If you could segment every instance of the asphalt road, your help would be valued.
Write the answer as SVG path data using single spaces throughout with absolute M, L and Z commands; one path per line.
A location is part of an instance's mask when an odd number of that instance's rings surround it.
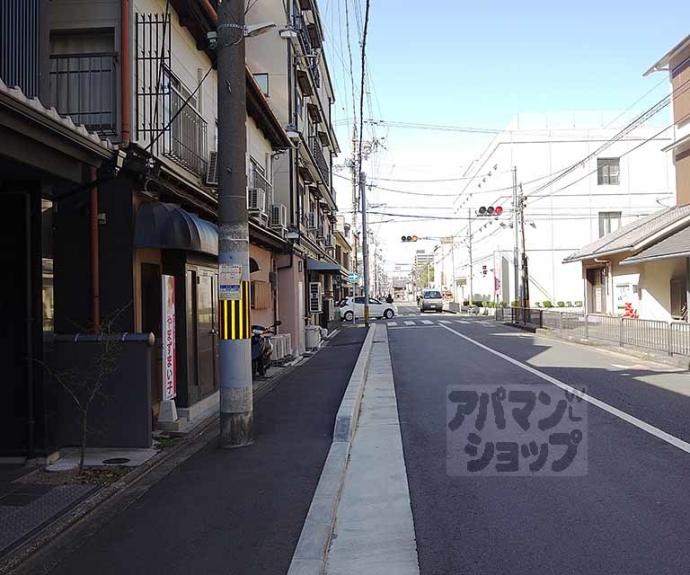
M 690 454 L 662 438 L 653 430 L 639 428 L 624 419 L 636 418 L 684 442 L 690 442 L 690 376 L 656 364 L 562 342 L 554 342 L 494 323 L 492 319 L 433 314 L 417 315 L 413 307 L 399 306 L 400 316 L 387 323 L 420 565 L 422 574 L 629 574 L 646 573 L 679 575 L 690 572 L 690 503 L 688 497 Z M 448 440 L 449 403 L 447 386 L 461 385 L 477 391 L 494 391 L 498 384 L 545 392 L 555 400 L 565 395 L 555 384 L 472 342 L 479 343 L 603 402 L 604 408 L 587 403 L 580 465 L 548 476 L 471 473 L 461 465 L 447 468 L 449 450 L 453 463 L 470 456 L 457 453 L 457 444 Z M 490 439 L 486 426 L 478 454 Z M 546 437 L 532 427 L 535 439 Z

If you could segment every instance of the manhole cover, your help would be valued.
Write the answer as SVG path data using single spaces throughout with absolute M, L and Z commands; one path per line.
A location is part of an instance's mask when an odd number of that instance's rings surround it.
M 130 462 L 130 458 L 120 457 L 116 457 L 114 458 L 110 458 L 103 461 L 104 464 L 109 465 L 118 465 L 125 464 Z

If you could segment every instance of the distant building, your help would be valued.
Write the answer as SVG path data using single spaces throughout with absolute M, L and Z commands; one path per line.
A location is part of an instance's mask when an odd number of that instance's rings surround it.
M 456 240 L 454 276 L 459 283 L 473 284 L 473 293 L 492 294 L 497 301 L 509 302 L 518 299 L 514 278 L 514 255 L 515 238 L 513 200 L 513 167 L 517 168 L 518 191 L 524 192 L 526 249 L 529 267 L 529 294 L 532 305 L 548 303 L 581 306 L 585 298 L 585 289 L 579 264 L 563 259 L 581 246 L 598 239 L 628 223 L 658 211 L 661 201 L 669 205 L 673 202 L 674 165 L 662 150 L 672 142 L 671 130 L 660 133 L 658 127 L 640 127 L 614 142 L 609 142 L 622 128 L 611 124 L 615 117 L 602 113 L 520 115 L 502 132 L 498 134 L 479 159 L 466 174 L 467 180 L 456 203 L 457 214 L 472 215 L 472 243 L 473 261 L 470 269 L 467 245 L 467 226 L 461 229 Z M 488 212 L 499 207 L 500 215 L 481 215 L 482 207 Z

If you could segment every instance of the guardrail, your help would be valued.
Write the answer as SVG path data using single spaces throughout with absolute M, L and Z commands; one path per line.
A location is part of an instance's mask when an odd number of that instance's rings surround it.
M 589 340 L 607 342 L 618 346 L 658 352 L 670 355 L 683 355 L 690 356 L 690 322 L 668 322 L 660 320 L 650 320 L 567 311 L 556 311 L 533 308 L 510 307 L 510 323 L 546 329 L 566 335 Z M 496 313 L 497 321 L 506 321 L 506 308 L 497 308 Z

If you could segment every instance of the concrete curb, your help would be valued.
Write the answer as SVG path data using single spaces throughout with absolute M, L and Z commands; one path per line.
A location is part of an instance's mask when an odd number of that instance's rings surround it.
M 324 466 L 288 570 L 288 575 L 320 575 L 324 573 L 328 551 L 336 519 L 336 514 L 348 464 L 351 445 L 359 415 L 376 328 L 376 323 L 369 330 L 357 360 L 336 416 L 333 438 Z

